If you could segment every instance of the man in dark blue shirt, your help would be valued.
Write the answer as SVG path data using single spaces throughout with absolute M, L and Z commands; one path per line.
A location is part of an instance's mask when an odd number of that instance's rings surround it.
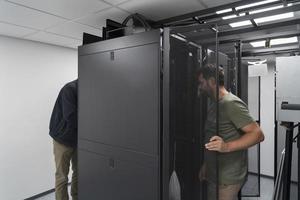
M 78 94 L 77 90 L 78 80 L 74 80 L 74 81 L 67 83 L 60 91 L 57 99 L 51 116 L 50 125 L 50 135 L 53 139 L 54 151 L 55 163 L 56 167 L 55 180 L 55 190 L 56 200 L 69 200 L 67 187 L 68 183 L 68 175 L 71 162 L 72 164 L 72 172 L 71 195 L 73 200 L 77 200 L 77 133 L 77 94 Z

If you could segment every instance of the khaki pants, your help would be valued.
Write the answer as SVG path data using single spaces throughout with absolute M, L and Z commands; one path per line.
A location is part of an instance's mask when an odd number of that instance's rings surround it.
M 237 200 L 237 196 L 239 191 L 240 191 L 242 184 L 236 184 L 234 185 L 219 185 L 219 196 L 218 200 Z M 208 198 L 209 200 L 212 199 L 216 200 L 216 194 L 215 196 L 216 190 L 216 185 L 213 183 L 208 183 Z
M 55 192 L 56 200 L 69 200 L 68 191 L 68 177 L 70 165 L 70 163 L 72 163 L 72 167 L 73 175 L 72 173 L 71 191 L 71 195 L 73 200 L 77 200 L 78 199 L 77 194 L 77 184 L 78 180 L 77 173 L 77 149 L 66 146 L 53 140 L 54 153 L 56 169 L 55 176 Z
M 241 188 L 241 184 L 236 184 L 234 185 L 220 185 L 219 188 L 219 200 L 237 200 L 237 196 L 239 191 Z

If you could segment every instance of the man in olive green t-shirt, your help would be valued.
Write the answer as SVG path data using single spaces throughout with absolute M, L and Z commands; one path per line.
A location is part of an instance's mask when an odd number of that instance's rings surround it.
M 252 146 L 264 140 L 264 134 L 258 125 L 250 115 L 246 104 L 240 99 L 226 90 L 224 86 L 224 73 L 222 68 L 218 68 L 219 72 L 219 97 L 218 101 L 219 107 L 219 130 L 217 136 L 216 125 L 216 105 L 217 91 L 216 72 L 217 68 L 213 65 L 208 65 L 201 68 L 198 73 L 198 79 L 200 92 L 206 94 L 209 98 L 211 102 L 208 108 L 208 113 L 205 128 L 205 146 L 206 150 L 205 155 L 205 162 L 200 171 L 199 174 L 200 179 L 206 179 L 209 185 L 208 189 L 212 190 L 211 184 L 215 189 L 218 182 L 219 194 L 219 200 L 235 200 L 240 189 L 245 180 L 247 173 L 247 149 Z M 216 161 L 215 152 L 220 152 L 217 156 L 217 160 L 219 168 L 217 178 Z M 209 195 L 214 191 L 209 191 Z

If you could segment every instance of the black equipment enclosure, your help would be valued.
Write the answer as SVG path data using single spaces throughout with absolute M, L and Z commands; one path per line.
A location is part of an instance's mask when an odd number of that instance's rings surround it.
M 159 41 L 160 37 L 159 30 L 155 32 L 147 33 L 141 37 L 131 36 L 116 39 L 90 45 L 80 50 L 79 67 L 79 172 L 79 199 L 97 199 L 102 198 L 107 200 L 112 199 L 130 199 L 134 200 L 159 198 L 159 140 L 159 70 L 160 66 L 159 57 L 160 46 Z
M 97 36 L 86 33 L 83 33 L 83 45 L 84 45 L 97 42 L 101 41 L 104 39 L 101 37 Z

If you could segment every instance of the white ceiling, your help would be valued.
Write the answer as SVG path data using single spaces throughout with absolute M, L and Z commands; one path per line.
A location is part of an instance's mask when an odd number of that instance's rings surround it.
M 15 37 L 25 39 L 47 43 L 68 47 L 75 48 L 82 43 L 82 33 L 85 32 L 95 35 L 102 36 L 102 28 L 105 24 L 105 19 L 111 19 L 121 23 L 126 17 L 132 13 L 139 13 L 154 21 L 179 15 L 211 7 L 236 1 L 237 0 L 0 0 L 0 35 Z

